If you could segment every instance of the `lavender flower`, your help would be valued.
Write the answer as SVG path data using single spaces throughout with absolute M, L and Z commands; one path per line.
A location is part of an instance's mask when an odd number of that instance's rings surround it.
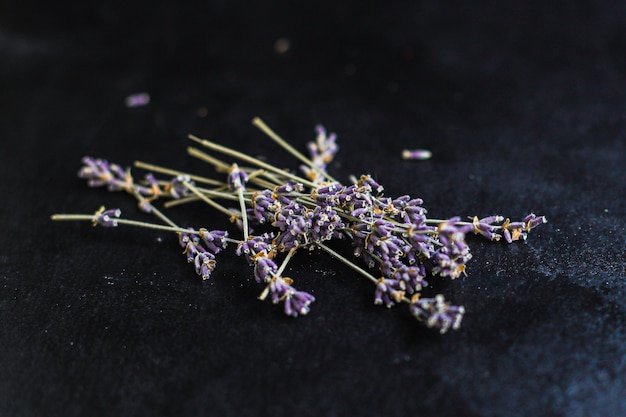
M 237 164 L 232 164 L 229 170 L 227 181 L 230 190 L 236 190 L 245 189 L 245 185 L 248 180 L 248 176 L 244 171 L 239 168 Z
M 278 267 L 274 261 L 263 252 L 259 252 L 265 256 L 259 256 L 255 261 L 254 274 L 256 281 L 260 283 L 265 282 L 269 282 L 272 278 L 278 272 Z
M 525 217 L 523 221 L 525 231 L 529 231 L 534 228 L 542 224 L 547 223 L 547 220 L 545 216 L 537 216 L 533 213 L 531 213 Z
M 502 222 L 505 219 L 501 216 L 491 216 L 480 219 L 475 215 L 472 220 L 474 234 L 479 234 L 485 237 L 490 240 L 500 240 L 501 237 L 502 236 L 494 232 L 499 228 L 493 224 Z
M 281 208 L 281 203 L 275 198 L 275 194 L 269 190 L 262 190 L 254 193 L 251 198 L 252 204 L 251 212 L 254 218 L 261 224 L 268 222 L 271 224 L 275 222 L 276 214 Z
M 95 216 L 92 222 L 94 226 L 99 225 L 106 227 L 117 227 L 118 223 L 117 218 L 119 218 L 121 214 L 121 209 L 113 209 L 105 210 L 103 205 L 95 214 Z
M 201 276 L 204 281 L 209 278 L 211 273 L 215 268 L 216 263 L 215 258 L 215 253 L 213 253 L 208 249 L 202 246 L 201 238 L 194 234 L 190 233 L 179 233 L 179 243 L 184 249 L 183 254 L 186 255 L 188 263 L 193 263 L 197 274 Z M 215 235 L 219 235 L 218 231 L 214 231 Z M 206 232 L 205 231 L 204 236 L 210 233 Z
M 525 228 L 525 223 L 521 222 L 512 222 L 507 218 L 501 226 L 502 231 L 506 241 L 510 243 L 521 238 L 525 240 L 527 236 L 523 232 L 524 226 Z
M 186 175 L 178 175 L 169 182 L 165 188 L 165 191 L 169 193 L 172 198 L 177 199 L 181 198 L 185 196 L 189 195 L 189 188 L 184 184 L 192 184 L 190 176 Z
M 109 164 L 106 160 L 89 157 L 84 157 L 82 161 L 84 165 L 79 171 L 78 176 L 83 179 L 87 179 L 89 187 L 95 187 L 106 186 L 111 191 L 127 190 L 132 184 L 129 180 L 129 173 L 116 164 Z
M 420 298 L 419 295 L 414 296 L 410 304 L 410 313 L 419 320 L 424 321 L 428 327 L 439 329 L 440 333 L 445 333 L 450 329 L 459 329 L 465 310 L 463 306 L 453 306 L 446 302 L 443 296 L 439 294 L 433 298 Z
M 307 146 L 311 159 L 312 165 L 318 169 L 314 169 L 302 164 L 300 168 L 308 179 L 316 183 L 322 182 L 325 178 L 323 174 L 326 170 L 327 164 L 330 163 L 338 151 L 338 147 L 336 143 L 337 135 L 334 133 L 328 134 L 322 125 L 316 125 L 315 130 L 317 135 L 314 142 L 309 142 Z
M 275 251 L 275 235 L 272 233 L 265 233 L 257 236 L 250 235 L 247 240 L 240 242 L 236 250 L 236 254 L 239 256 L 244 255 L 250 264 L 256 262 L 256 256 L 263 252 L 267 256 L 272 256 Z
M 405 282 L 401 280 L 393 279 L 380 278 L 377 282 L 376 286 L 374 304 L 383 304 L 388 308 L 392 307 L 396 303 L 402 301 L 406 288 Z
M 211 273 L 214 269 L 216 264 L 215 257 L 211 252 L 205 251 L 197 254 L 194 258 L 194 263 L 195 269 L 197 274 L 201 276 L 204 281 L 209 278 Z
M 228 233 L 227 231 L 217 230 L 208 231 L 208 230 L 204 228 L 199 228 L 199 235 L 205 245 L 212 253 L 216 254 L 227 247 L 227 241 Z
M 264 299 L 270 294 L 272 302 L 277 305 L 280 301 L 284 303 L 284 310 L 285 314 L 295 317 L 299 315 L 306 315 L 310 310 L 309 305 L 315 301 L 315 297 L 308 293 L 294 289 L 291 285 L 293 281 L 289 278 L 285 278 L 278 276 L 274 276 L 270 281 L 264 292 L 263 292 L 259 298 Z

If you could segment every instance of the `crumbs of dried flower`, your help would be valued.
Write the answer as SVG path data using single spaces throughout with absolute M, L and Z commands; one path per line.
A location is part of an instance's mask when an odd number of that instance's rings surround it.
M 149 223 L 123 218 L 119 209 L 106 209 L 102 207 L 93 214 L 54 214 L 53 220 L 85 220 L 106 227 L 127 225 L 147 227 L 176 233 L 187 260 L 203 280 L 209 279 L 217 264 L 217 254 L 231 244 L 236 246 L 235 253 L 250 263 L 256 281 L 264 286 L 259 299 L 269 298 L 275 304 L 282 304 L 284 313 L 294 317 L 307 314 L 316 297 L 295 289 L 293 279 L 282 274 L 290 260 L 300 249 L 313 250 L 320 249 L 372 282 L 374 286 L 374 303 L 390 307 L 402 303 L 408 304 L 410 314 L 427 326 L 442 333 L 459 328 L 465 311 L 464 307 L 451 305 L 440 293 L 433 298 L 422 298 L 422 290 L 428 286 L 427 277 L 448 277 L 453 279 L 466 274 L 466 264 L 472 257 L 465 237 L 470 232 L 494 241 L 503 240 L 509 243 L 526 239 L 529 231 L 546 222 L 546 218 L 531 213 L 519 222 L 498 215 L 483 217 L 474 216 L 463 222 L 460 217 L 445 219 L 429 219 L 422 200 L 405 195 L 395 198 L 383 196 L 384 187 L 367 174 L 346 185 L 338 182 L 326 170 L 338 151 L 335 132 L 328 134 L 322 126 L 315 126 L 316 139 L 308 144 L 308 158 L 293 148 L 259 119 L 255 118 L 252 123 L 300 161 L 302 177 L 230 148 L 190 135 L 190 139 L 206 148 L 251 166 L 228 163 L 192 147 L 188 148 L 189 154 L 213 165 L 217 172 L 227 174 L 221 181 L 140 162 L 134 164 L 138 168 L 151 170 L 140 182 L 135 180 L 130 169 L 100 159 L 85 157 L 78 175 L 92 187 L 106 187 L 110 191 L 124 191 L 137 199 L 140 210 L 155 216 L 161 222 Z M 240 239 L 231 238 L 226 231 L 180 227 L 153 204 L 158 199 L 167 199 L 165 207 L 200 201 L 227 215 L 243 231 Z M 353 245 L 354 262 L 331 248 L 326 243 L 336 239 L 350 239 Z M 406 151 L 405 159 L 425 159 L 428 154 L 422 151 Z M 236 207 L 224 206 L 223 201 L 237 203 Z M 154 173 L 170 177 L 157 179 Z M 358 263 L 374 271 L 365 270 Z

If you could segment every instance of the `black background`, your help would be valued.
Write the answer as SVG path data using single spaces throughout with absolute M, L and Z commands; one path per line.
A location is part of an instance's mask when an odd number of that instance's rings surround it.
M 0 416 L 180 415 L 289 416 L 626 416 L 625 248 L 626 184 L 626 4 L 622 1 L 491 1 L 297 2 L 279 1 L 0 2 L 0 164 L 2 203 L 0 207 Z M 370 173 L 386 187 L 386 194 L 422 196 L 432 217 L 501 214 L 519 219 L 529 212 L 547 215 L 549 223 L 532 232 L 527 242 L 509 245 L 468 238 L 474 254 L 465 279 L 433 280 L 427 294 L 442 293 L 468 310 L 461 330 L 443 336 L 421 327 L 402 306 L 390 310 L 373 305 L 373 286 L 323 253 L 300 254 L 287 269 L 299 287 L 318 297 L 309 316 L 294 319 L 284 316 L 279 307 L 255 299 L 262 288 L 252 280 L 250 268 L 231 251 L 224 253 L 210 282 L 201 282 L 184 260 L 173 234 L 122 227 L 115 230 L 90 227 L 89 223 L 54 223 L 48 217 L 55 212 L 91 213 L 101 205 L 122 208 L 126 217 L 144 219 L 128 196 L 89 188 L 76 177 L 82 155 L 98 156 L 127 166 L 137 159 L 212 176 L 208 167 L 185 154 L 188 132 L 258 155 L 282 167 L 297 169 L 298 163 L 249 124 L 258 115 L 300 150 L 314 137 L 313 126 L 320 122 L 339 134 L 340 153 L 329 169 L 343 181 L 351 174 Z M 230 227 L 222 216 L 198 204 L 169 210 L 174 220 L 189 226 Z M 434 153 L 430 161 L 410 163 L 399 158 L 402 148 L 428 148 Z M 124 97 L 144 90 L 153 98 L 146 107 L 125 108 Z M 276 54 L 274 44 L 278 38 L 290 39 L 289 51 Z

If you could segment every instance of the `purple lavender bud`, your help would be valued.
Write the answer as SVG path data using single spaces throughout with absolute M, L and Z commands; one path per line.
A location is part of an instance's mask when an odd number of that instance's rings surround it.
M 512 242 L 520 239 L 521 238 L 526 239 L 526 235 L 523 231 L 524 223 L 520 222 L 510 222 L 510 219 L 507 218 L 501 227 L 502 229 L 502 233 L 508 243 L 512 243 Z
M 124 101 L 126 106 L 127 107 L 131 108 L 144 106 L 150 103 L 150 94 L 143 92 L 139 93 L 135 93 L 127 96 Z
M 456 223 L 460 220 L 458 217 L 454 217 L 445 222 L 441 223 L 438 227 L 438 236 L 439 240 L 444 246 L 445 252 L 455 256 L 463 256 L 469 252 L 469 249 L 465 242 L 465 234 L 474 228 L 473 224 L 462 225 Z
M 502 232 L 504 237 L 507 242 L 508 243 L 512 243 L 513 241 L 512 235 L 508 229 L 503 229 L 503 231 Z
M 461 274 L 465 274 L 466 265 L 464 264 L 471 258 L 471 254 L 467 253 L 461 256 L 457 255 L 451 255 L 445 251 L 446 247 L 443 247 L 433 254 L 431 260 L 436 263 L 432 267 L 431 271 L 433 275 L 437 275 L 446 276 L 454 279 L 458 278 Z
M 285 292 L 284 297 L 284 308 L 285 314 L 295 317 L 299 315 L 306 315 L 310 310 L 309 305 L 316 300 L 314 296 L 308 293 L 290 288 Z
M 476 216 L 473 220 L 483 224 L 487 224 L 490 225 L 495 223 L 499 223 L 503 221 L 504 221 L 504 217 L 499 215 L 493 215 L 481 219 L 479 220 L 478 221 Z
M 428 285 L 424 278 L 425 276 L 425 271 L 423 265 L 420 267 L 413 266 L 409 267 L 405 265 L 401 265 L 392 272 L 391 276 L 392 278 L 405 283 L 404 287 L 408 293 L 412 294 L 417 291 L 422 291 L 420 290 Z
M 146 213 L 150 213 L 153 211 L 153 207 L 150 202 L 150 201 L 144 198 L 141 198 L 138 202 L 138 206 L 140 210 Z
M 362 175 L 359 180 L 357 184 L 361 186 L 365 184 L 371 187 L 371 188 L 376 194 L 380 194 L 384 191 L 384 187 L 378 183 L 375 180 L 374 181 L 370 175 Z
M 424 149 L 416 149 L 412 150 L 406 149 L 402 151 L 402 158 L 406 160 L 426 160 L 431 158 L 432 156 L 432 152 L 428 150 Z
M 257 282 L 269 282 L 275 275 L 278 270 L 278 266 L 276 264 L 273 260 L 266 256 L 260 256 L 256 258 L 256 263 L 254 269 L 254 275 Z
M 531 213 L 524 218 L 523 222 L 525 226 L 524 227 L 525 230 L 528 231 L 542 224 L 547 223 L 547 220 L 545 216 L 537 216 L 533 213 Z
M 191 241 L 191 238 L 189 233 L 187 233 L 181 232 L 183 233 L 179 233 L 179 243 L 182 248 L 186 248 L 188 243 Z
M 182 252 L 187 256 L 187 262 L 190 263 L 194 262 L 195 259 L 198 254 L 203 252 L 197 244 L 197 243 L 191 240 L 187 243 L 186 249 Z
M 326 185 L 322 187 L 320 187 L 314 190 L 317 196 L 335 195 L 336 194 L 345 187 L 343 187 L 340 183 L 334 182 L 336 183 L 331 183 Z
M 336 143 L 337 134 L 333 133 L 327 134 L 326 129 L 321 125 L 316 125 L 315 130 L 316 134 L 316 138 L 314 142 L 308 142 L 307 147 L 312 158 L 313 162 L 316 166 L 321 167 L 330 162 L 339 149 Z
M 304 188 L 303 184 L 295 182 L 287 182 L 287 183 L 281 186 L 279 186 L 275 187 L 274 192 L 279 195 L 288 195 L 292 193 L 298 193 L 303 192 Z
M 185 184 L 192 184 L 190 177 L 186 175 L 179 175 L 171 180 L 166 189 L 170 194 L 173 198 L 178 199 L 183 197 L 189 194 L 189 191 Z
M 153 194 L 159 194 L 160 192 L 160 187 L 156 179 L 152 173 L 149 173 L 144 176 L 145 180 L 153 191 Z
M 490 240 L 499 240 L 502 236 L 493 232 L 498 228 L 492 224 L 494 223 L 503 221 L 503 217 L 499 216 L 490 216 L 479 220 L 477 216 L 474 216 L 472 220 L 474 234 L 479 234 L 485 237 Z
M 273 223 L 275 220 L 275 213 L 281 209 L 281 205 L 274 197 L 270 190 L 262 190 L 264 191 L 255 192 L 252 197 L 252 209 L 255 218 L 262 224 L 266 222 Z
M 377 283 L 375 293 L 374 304 L 383 304 L 389 308 L 397 302 L 400 302 L 404 296 L 405 285 L 403 281 L 391 279 L 380 278 Z
M 205 245 L 211 252 L 215 254 L 219 253 L 222 249 L 226 249 L 227 243 L 228 231 L 216 230 L 208 231 L 207 229 L 201 228 L 199 230 L 200 239 L 201 238 Z
M 84 157 L 82 161 L 84 165 L 79 171 L 78 175 L 80 178 L 87 179 L 90 187 L 108 186 L 108 188 L 112 191 L 127 189 L 128 185 L 128 177 L 126 172 L 116 165 L 110 165 L 106 160 L 91 158 L 93 157 Z
M 364 208 L 359 208 L 350 212 L 351 216 L 356 217 L 363 219 L 372 217 L 372 212 L 370 207 L 362 207 Z
M 386 237 L 390 236 L 390 232 L 389 229 L 393 229 L 394 225 L 391 223 L 387 221 L 382 219 L 377 219 L 372 225 L 372 229 L 374 233 L 381 237 Z
M 281 232 L 276 239 L 278 250 L 282 252 L 301 246 L 303 244 L 299 240 L 297 235 L 293 233 L 289 232 Z
M 211 273 L 214 269 L 216 264 L 215 257 L 212 253 L 208 252 L 201 252 L 196 255 L 194 259 L 194 263 L 195 269 L 197 274 L 201 276 L 204 281 L 209 278 Z
M 120 180 L 124 180 L 127 176 L 128 175 L 128 171 L 123 169 L 122 167 L 117 164 L 112 163 L 108 165 L 108 169 L 113 173 L 116 178 Z
M 283 300 L 286 294 L 291 288 L 291 279 L 287 278 L 283 278 L 279 276 L 274 276 L 270 282 L 268 287 L 271 294 L 272 303 L 277 304 Z
M 248 180 L 248 176 L 244 171 L 240 169 L 236 163 L 229 168 L 227 180 L 228 185 L 230 190 L 236 190 L 245 189 L 245 185 Z
M 119 218 L 121 214 L 121 209 L 113 209 L 105 210 L 102 207 L 101 211 L 98 211 L 94 220 L 94 225 L 98 224 L 104 227 L 117 227 L 118 223 L 117 218 Z

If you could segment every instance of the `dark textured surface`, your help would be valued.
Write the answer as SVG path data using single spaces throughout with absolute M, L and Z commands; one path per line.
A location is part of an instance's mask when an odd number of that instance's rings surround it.
M 626 237 L 626 7 L 623 1 L 439 2 L 435 1 L 312 3 L 297 7 L 286 1 L 250 2 L 162 2 L 141 4 L 0 2 L 0 169 L 3 200 L 0 210 L 0 416 L 172 415 L 429 416 L 626 416 Z M 174 237 L 154 231 L 91 228 L 87 223 L 52 223 L 48 216 L 55 212 L 92 212 L 101 204 L 124 209 L 131 217 L 141 218 L 128 197 L 88 188 L 74 176 L 85 153 L 128 165 L 139 159 L 200 173 L 207 168 L 185 154 L 187 132 L 208 137 L 293 169 L 298 165 L 248 123 L 258 114 L 300 150 L 313 136 L 312 126 L 320 122 L 339 133 L 340 154 L 330 170 L 343 180 L 351 174 L 372 173 L 390 194 L 421 196 L 433 217 L 501 213 L 518 219 L 530 211 L 546 215 L 550 221 L 523 243 L 508 245 L 470 239 L 473 254 L 468 277 L 451 282 L 434 280 L 429 292 L 441 292 L 468 310 L 461 330 L 442 336 L 422 328 L 402 306 L 390 311 L 373 305 L 373 287 L 345 267 L 322 254 L 298 255 L 289 271 L 301 289 L 312 291 L 317 298 L 308 317 L 287 319 L 276 306 L 255 300 L 260 290 L 246 265 L 232 253 L 223 254 L 211 282 L 201 283 L 181 254 Z M 221 217 L 198 205 L 171 210 L 178 222 L 214 228 L 228 225 Z M 430 148 L 435 156 L 428 162 L 402 162 L 399 151 L 406 147 Z M 149 91 L 153 100 L 147 107 L 126 109 L 123 97 L 139 91 Z M 275 54 L 273 44 L 281 36 L 292 41 L 286 54 Z

